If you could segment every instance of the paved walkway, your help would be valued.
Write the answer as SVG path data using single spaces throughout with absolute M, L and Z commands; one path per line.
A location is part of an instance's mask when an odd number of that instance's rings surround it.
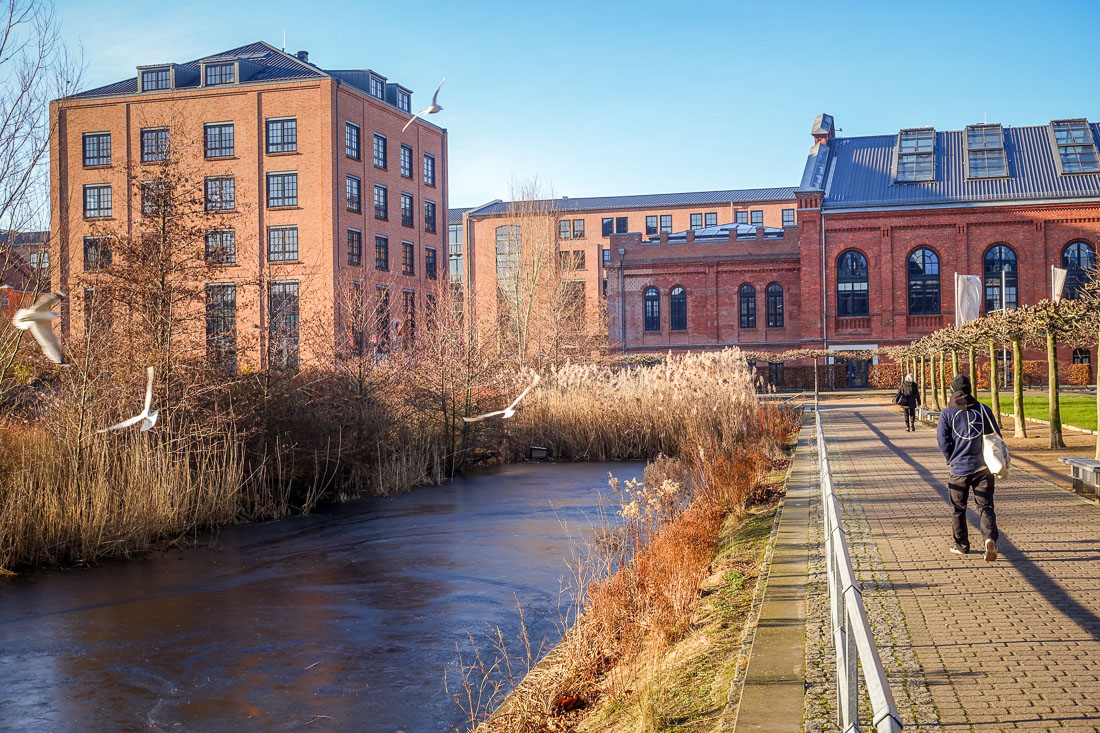
M 822 415 L 837 486 L 862 554 L 857 560 L 878 643 L 895 684 L 906 687 L 898 697 L 907 729 L 997 731 L 1016 729 L 1100 731 L 1100 507 L 1019 471 L 996 487 L 995 501 L 1001 533 L 999 561 L 988 565 L 977 551 L 964 558 L 950 554 L 950 513 L 945 484 L 946 468 L 930 428 L 907 434 L 901 416 L 888 408 L 860 403 L 822 403 Z M 971 499 L 971 543 L 976 549 L 981 543 Z M 870 532 L 861 544 L 859 524 Z M 898 608 L 903 618 L 894 618 L 890 608 Z

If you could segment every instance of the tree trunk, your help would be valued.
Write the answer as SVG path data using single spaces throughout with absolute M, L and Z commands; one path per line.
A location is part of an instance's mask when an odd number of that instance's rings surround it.
M 1012 339 L 1014 383 L 1013 389 L 1014 437 L 1021 438 L 1027 438 L 1026 422 L 1023 404 L 1023 370 L 1022 347 L 1019 339 Z
M 818 363 L 818 357 L 814 357 L 813 362 L 814 387 L 815 403 L 816 404 L 817 399 L 819 391 Z
M 949 404 L 950 394 L 949 386 L 953 375 L 950 376 L 945 373 L 947 370 L 947 364 L 946 351 L 941 350 L 940 355 L 940 376 L 942 395 L 942 403 L 945 408 Z
M 1097 366 L 1097 393 L 1096 397 L 1097 415 L 1100 416 L 1100 363 Z M 1097 438 L 1096 439 L 1095 458 L 1100 461 L 1100 422 L 1098 422 L 1096 434 Z M 1100 344 L 1100 338 L 1098 338 L 1098 344 Z M 1098 354 L 1100 354 L 1100 348 L 1098 348 Z
M 952 378 L 960 373 L 959 364 L 959 356 L 957 348 L 952 348 L 951 350 Z
M 1049 408 L 1048 412 L 1049 418 L 1049 449 L 1065 448 L 1062 433 L 1060 414 L 1056 351 L 1057 345 L 1056 339 L 1053 329 L 1049 329 L 1046 336 L 1047 343 L 1048 378 L 1049 386 L 1048 392 Z
M 991 408 L 999 425 L 1001 418 L 1001 411 L 998 380 L 999 381 L 998 365 L 995 341 L 991 339 L 988 343 L 990 356 L 990 386 Z M 974 385 L 975 393 L 977 390 L 977 384 Z
M 968 348 L 968 353 L 969 375 L 972 381 L 974 389 L 977 390 L 978 378 L 977 374 L 975 353 L 976 351 L 975 345 L 971 343 Z
M 917 364 L 917 375 L 919 387 L 920 401 L 922 407 L 927 407 L 926 396 L 926 386 L 925 381 L 926 377 L 925 370 L 925 360 L 922 355 Z M 1100 369 L 1098 369 L 1098 379 L 1100 379 Z M 1100 445 L 1100 438 L 1098 438 L 1098 445 Z
M 937 377 L 938 366 L 937 365 L 936 353 L 932 352 L 930 356 L 931 378 L 931 389 L 934 409 L 938 411 L 942 409 L 941 407 L 939 381 L 941 380 Z

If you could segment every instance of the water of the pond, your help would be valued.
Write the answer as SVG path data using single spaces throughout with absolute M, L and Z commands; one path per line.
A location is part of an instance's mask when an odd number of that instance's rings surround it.
M 485 474 L 391 498 L 355 502 L 317 515 L 224 530 L 215 543 L 87 569 L 47 571 L 0 582 L 0 730 L 35 731 L 210 731 L 327 730 L 435 732 L 461 724 L 462 712 L 444 692 L 444 670 L 455 663 L 455 644 L 496 625 L 513 637 L 518 628 L 517 595 L 536 639 L 556 633 L 547 615 L 556 612 L 572 536 L 589 530 L 610 471 L 620 478 L 641 477 L 641 463 L 513 464 Z

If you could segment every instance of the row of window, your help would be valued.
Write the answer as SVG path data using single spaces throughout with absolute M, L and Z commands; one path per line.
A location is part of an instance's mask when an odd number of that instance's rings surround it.
M 669 292 L 669 331 L 687 331 L 687 292 L 682 286 L 675 286 Z M 784 294 L 782 286 L 778 283 L 771 283 L 765 288 L 767 323 L 768 328 L 784 328 Z M 739 324 L 742 329 L 753 329 L 757 327 L 756 316 L 756 288 L 747 282 L 739 288 Z M 644 331 L 651 332 L 661 330 L 661 300 L 659 290 L 655 287 L 648 287 L 643 294 L 644 318 Z
M 233 122 L 204 123 L 204 157 L 208 159 L 230 157 L 235 154 L 235 128 Z M 266 120 L 266 153 L 271 154 L 297 152 L 297 118 L 275 118 Z M 170 154 L 169 129 L 164 127 L 156 128 L 145 128 L 140 131 L 140 153 L 142 162 L 157 162 L 167 160 Z M 83 164 L 86 167 L 111 165 L 111 132 L 96 132 L 83 134 Z M 346 122 L 345 149 L 347 157 L 360 160 L 360 127 L 354 123 Z M 373 146 L 373 162 L 376 167 L 385 170 L 388 164 L 387 137 L 375 132 Z M 413 148 L 402 143 L 400 147 L 400 170 L 402 177 L 413 179 Z M 424 153 L 423 158 L 423 183 L 434 188 L 436 184 L 436 162 L 434 154 Z
M 937 315 L 941 313 L 940 259 L 936 252 L 926 247 L 919 247 L 908 254 L 906 267 L 907 279 L 908 315 Z M 984 302 L 986 312 L 1004 309 L 1015 309 L 1018 305 L 1018 258 L 1011 245 L 998 243 L 990 247 L 983 257 Z M 866 255 L 856 250 L 847 250 L 838 257 L 836 270 L 837 312 L 838 317 L 865 317 L 869 315 L 869 300 L 868 293 L 869 269 Z M 1063 294 L 1068 300 L 1077 297 L 1096 264 L 1096 251 L 1090 243 L 1079 240 L 1068 243 L 1061 254 L 1061 266 L 1068 271 Z
M 645 235 L 651 235 L 673 232 L 673 215 L 646 215 L 645 220 Z M 628 217 L 606 217 L 601 219 L 601 236 L 607 237 L 613 234 L 628 233 Z M 574 219 L 572 223 L 572 230 L 570 234 L 570 220 L 559 220 L 559 237 L 563 239 L 584 237 L 584 219 Z M 691 229 L 699 229 L 718 225 L 718 212 L 690 213 L 689 218 Z M 764 226 L 764 210 L 736 211 L 736 223 Z M 796 209 L 782 209 L 782 227 L 796 226 Z

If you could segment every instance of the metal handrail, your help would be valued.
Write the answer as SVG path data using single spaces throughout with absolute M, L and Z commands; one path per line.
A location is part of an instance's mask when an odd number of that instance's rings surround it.
M 895 733 L 902 730 L 903 726 L 874 640 L 862 597 L 862 591 L 853 569 L 846 533 L 842 525 L 839 502 L 834 491 L 816 394 L 814 408 L 824 520 L 826 565 L 830 599 L 831 623 L 837 666 L 838 724 L 844 732 L 859 732 L 858 707 L 858 671 L 860 662 L 872 709 L 874 729 L 879 733 Z

